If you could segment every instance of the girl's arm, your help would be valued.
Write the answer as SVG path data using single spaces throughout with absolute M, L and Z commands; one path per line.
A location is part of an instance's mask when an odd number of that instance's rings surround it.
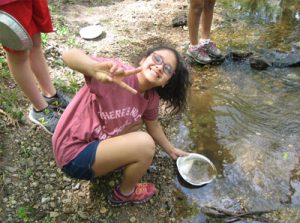
M 123 69 L 118 67 L 118 65 L 111 62 L 98 62 L 93 59 L 83 51 L 78 49 L 72 49 L 63 53 L 63 59 L 66 65 L 72 69 L 84 74 L 92 77 L 101 82 L 112 82 L 116 84 L 133 93 L 137 93 L 137 91 L 122 81 L 122 79 L 126 76 L 132 75 L 137 73 L 141 71 L 141 68 L 139 68 L 128 70 Z
M 84 52 L 82 50 L 76 49 L 72 49 L 63 53 L 62 58 L 63 56 L 63 60 L 67 66 L 74 70 L 75 70 L 88 76 L 94 77 L 96 72 L 94 72 L 94 68 L 92 68 L 100 63 L 94 60 Z
M 174 160 L 178 158 L 176 157 L 187 155 L 188 153 L 180 149 L 174 147 L 167 138 L 158 120 L 152 121 L 146 121 L 145 119 L 146 128 L 148 133 L 153 137 L 154 141 L 164 149 Z

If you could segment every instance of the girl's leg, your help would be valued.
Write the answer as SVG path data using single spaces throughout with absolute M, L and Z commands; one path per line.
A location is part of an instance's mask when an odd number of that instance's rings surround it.
M 15 80 L 18 84 L 24 93 L 29 99 L 33 105 L 36 110 L 41 110 L 47 107 L 48 105 L 40 93 L 38 88 L 36 84 L 36 81 L 34 77 L 34 74 L 31 69 L 29 55 L 29 51 L 22 51 L 18 52 L 7 52 L 7 57 L 9 69 Z
M 198 43 L 198 36 L 200 20 L 201 15 L 204 7 L 204 2 L 207 0 L 190 0 L 190 4 L 189 9 L 188 18 L 189 36 L 191 45 L 197 45 Z
M 31 68 L 34 73 L 37 80 L 41 88 L 41 90 L 44 96 L 50 97 L 55 95 L 56 91 L 50 77 L 48 68 L 42 48 L 41 39 L 41 34 L 37 32 L 32 38 L 33 43 L 33 47 L 30 51 L 30 56 Z
M 120 185 L 120 191 L 125 194 L 131 192 L 134 188 L 136 184 L 140 181 L 142 177 L 146 172 L 151 163 L 154 156 L 155 150 L 155 144 L 151 136 L 144 132 L 134 132 L 115 137 L 102 141 L 98 146 L 96 154 L 95 161 L 92 168 L 96 176 L 101 176 L 106 174 L 118 168 L 118 167 L 125 166 L 124 174 L 123 179 Z
M 212 25 L 213 15 L 214 10 L 215 0 L 205 0 L 204 6 L 203 8 L 203 12 L 201 16 L 201 39 L 210 39 L 211 25 Z

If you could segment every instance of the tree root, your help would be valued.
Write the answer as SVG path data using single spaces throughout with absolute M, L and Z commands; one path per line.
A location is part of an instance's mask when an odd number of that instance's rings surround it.
M 251 219 L 256 220 L 262 222 L 270 222 L 270 219 L 260 215 L 266 214 L 277 210 L 252 211 L 247 212 L 243 212 L 237 211 L 239 212 L 234 211 L 230 211 L 223 209 L 215 207 L 209 206 L 203 206 L 201 209 L 202 212 L 208 216 L 214 218 L 221 218 L 225 219 L 227 223 L 231 222 L 235 222 L 240 220 L 243 219 Z

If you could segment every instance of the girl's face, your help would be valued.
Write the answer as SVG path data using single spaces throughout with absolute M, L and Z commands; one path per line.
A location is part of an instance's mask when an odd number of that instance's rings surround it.
M 153 87 L 161 86 L 165 86 L 167 83 L 172 77 L 175 71 L 177 63 L 175 55 L 172 51 L 166 49 L 162 49 L 154 52 L 140 62 L 140 64 L 142 68 L 142 73 L 143 73 L 146 80 L 153 85 Z

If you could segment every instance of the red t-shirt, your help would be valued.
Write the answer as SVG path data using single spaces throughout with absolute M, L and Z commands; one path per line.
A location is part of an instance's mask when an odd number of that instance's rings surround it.
M 74 97 L 60 118 L 52 139 L 54 155 L 58 166 L 61 168 L 76 157 L 88 144 L 96 140 L 104 140 L 119 135 L 121 131 L 143 120 L 156 120 L 158 116 L 159 104 L 159 96 L 155 90 L 148 90 L 144 95 L 131 93 L 117 85 L 112 83 L 102 83 L 93 78 L 85 76 L 86 83 Z M 123 79 L 124 82 L 135 89 L 139 89 L 137 75 L 132 75 Z M 122 63 L 113 59 L 95 58 L 98 62 L 105 61 L 112 61 L 119 64 L 123 69 L 132 69 L 133 67 Z
M 0 6 L 3 5 L 4 5 L 18 1 L 19 0 L 0 0 Z

